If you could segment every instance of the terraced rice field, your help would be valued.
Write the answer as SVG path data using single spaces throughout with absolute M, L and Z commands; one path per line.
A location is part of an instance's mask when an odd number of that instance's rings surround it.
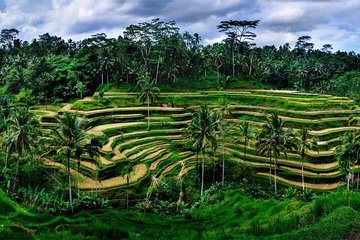
M 129 177 L 129 185 L 134 186 L 139 185 L 148 186 L 152 175 L 161 178 L 168 175 L 178 176 L 182 163 L 186 163 L 183 175 L 193 170 L 196 162 L 196 155 L 190 149 L 184 136 L 184 132 L 191 119 L 193 111 L 204 103 L 214 108 L 222 99 L 226 99 L 230 113 L 226 120 L 232 126 L 247 120 L 255 130 L 259 131 L 269 113 L 276 112 L 286 121 L 286 127 L 297 129 L 307 127 L 311 130 L 310 134 L 319 138 L 320 151 L 307 151 L 304 165 L 305 185 L 309 188 L 317 190 L 333 190 L 343 185 L 344 178 L 334 158 L 334 150 L 340 143 L 340 137 L 347 131 L 355 131 L 359 129 L 360 111 L 353 101 L 346 98 L 326 95 L 306 94 L 293 91 L 246 90 L 243 91 L 209 91 L 189 93 L 162 93 L 158 101 L 150 107 L 151 128 L 147 132 L 147 108 L 139 103 L 136 99 L 137 93 L 106 92 L 103 98 L 111 101 L 113 107 L 86 111 L 74 109 L 69 103 L 61 109 L 44 106 L 36 106 L 32 110 L 40 120 L 44 131 L 58 127 L 55 118 L 56 114 L 65 111 L 76 112 L 87 127 L 88 134 L 101 140 L 103 144 L 100 150 L 100 156 L 94 159 L 84 155 L 81 160 L 81 169 L 73 169 L 73 174 L 79 178 L 79 189 L 103 191 L 112 190 L 124 187 L 127 183 L 127 175 L 121 169 L 130 162 L 134 164 Z M 244 148 L 241 142 L 236 144 L 234 139 L 229 138 L 225 145 L 226 160 L 234 163 L 245 164 L 254 169 L 256 173 L 254 178 L 274 178 L 269 172 L 270 163 L 268 157 L 258 155 L 254 147 L 255 140 L 251 138 L 245 160 L 243 152 Z M 285 185 L 301 187 L 301 158 L 296 152 L 290 152 L 287 159 L 282 155 L 278 162 L 278 182 Z M 94 97 L 81 100 L 81 104 L 86 105 L 91 109 L 92 104 L 100 100 L 95 92 Z M 121 104 L 124 99 L 130 99 L 134 104 L 130 106 Z M 57 167 L 62 168 L 61 164 L 53 163 L 46 159 L 47 164 Z M 356 120 L 349 126 L 350 117 Z

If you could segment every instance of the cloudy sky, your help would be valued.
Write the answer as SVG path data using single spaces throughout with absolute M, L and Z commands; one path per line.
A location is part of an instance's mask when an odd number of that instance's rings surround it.
M 288 42 L 293 46 L 298 36 L 311 35 L 316 48 L 321 48 L 322 44 L 331 43 L 335 50 L 343 50 L 360 52 L 360 0 L 0 0 L 0 29 L 7 28 L 16 28 L 21 31 L 21 39 L 30 40 L 46 32 L 56 35 L 77 40 L 82 39 L 96 33 L 105 32 L 108 36 L 117 37 L 128 25 L 146 21 L 159 17 L 163 21 L 175 20 L 182 31 L 196 32 L 200 34 L 204 43 L 211 43 L 221 40 L 224 36 L 216 30 L 216 26 L 223 20 L 260 20 L 260 25 L 255 31 L 258 36 L 255 41 L 259 46 L 266 45 L 281 45 Z

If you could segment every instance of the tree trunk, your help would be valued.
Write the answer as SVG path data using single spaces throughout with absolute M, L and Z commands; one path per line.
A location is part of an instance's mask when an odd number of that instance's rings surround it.
M 200 150 L 196 149 L 196 168 L 197 172 L 196 173 L 199 178 L 197 179 L 200 179 L 200 167 L 201 169 L 200 165 L 201 165 L 199 161 L 199 151 Z
M 234 52 L 234 44 L 233 42 L 232 51 L 232 72 L 233 78 L 235 75 L 235 67 Z
M 19 165 L 20 160 L 20 156 L 19 154 L 16 166 L 16 170 L 14 182 L 13 189 L 15 190 L 16 185 L 18 177 Z
M 302 178 L 302 183 L 303 195 L 304 193 L 305 188 L 304 181 L 304 168 L 303 163 L 304 159 L 302 158 L 301 166 L 302 170 L 301 168 Z
M 107 83 L 109 83 L 109 74 L 107 69 L 106 72 Z
M 224 155 L 225 155 L 224 143 L 223 142 L 222 151 L 222 188 L 224 185 L 224 181 L 225 167 Z
M 126 186 L 127 190 L 127 211 L 129 211 L 129 178 L 127 175 L 127 188 Z
M 104 84 L 104 75 L 102 71 L 101 76 L 101 83 Z
M 274 177 L 275 191 L 275 196 L 277 196 L 277 158 L 275 155 L 275 159 L 274 172 Z
M 147 101 L 148 107 L 148 125 L 147 130 L 150 130 L 150 108 L 149 110 L 150 106 L 150 101 L 148 97 Z
M 358 166 L 357 169 L 358 167 L 357 178 L 357 189 L 359 189 L 359 179 L 360 181 L 359 176 L 359 164 Z
M 202 151 L 202 164 L 201 179 L 201 197 L 203 197 L 204 187 L 204 169 L 205 171 L 204 166 L 204 151 Z
M 158 77 L 159 69 L 160 61 L 161 53 L 160 53 L 158 58 L 157 65 L 156 73 L 155 80 L 156 85 L 158 82 Z
M 212 185 L 215 181 L 216 167 L 215 156 L 213 158 L 213 174 Z
M 247 146 L 247 141 L 245 137 L 244 141 L 245 139 L 244 144 L 244 162 L 246 160 L 246 156 Z
M 69 198 L 70 208 L 73 215 L 74 213 L 73 205 L 72 194 L 72 185 L 71 181 L 70 166 L 70 152 L 68 149 L 67 154 L 67 159 L 68 181 L 69 187 L 68 185 L 69 194 Z
M 269 162 L 270 166 L 269 170 L 270 176 L 270 186 L 272 183 L 272 176 L 271 178 L 272 172 L 272 157 L 270 152 L 269 157 Z

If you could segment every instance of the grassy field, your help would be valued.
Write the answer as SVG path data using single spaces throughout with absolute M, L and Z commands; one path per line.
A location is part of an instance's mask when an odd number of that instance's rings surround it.
M 90 212 L 81 212 L 72 217 L 60 216 L 54 217 L 29 213 L 13 202 L 0 191 L 0 239 L 36 239 L 40 240 L 47 239 L 66 239 L 70 240 L 81 239 L 192 239 L 318 239 L 326 240 L 345 239 L 356 239 L 360 233 L 360 193 L 352 192 L 336 192 L 322 196 L 309 203 L 293 199 L 279 201 L 271 199 L 255 199 L 244 195 L 238 190 L 216 191 L 208 191 L 208 195 L 215 203 L 207 206 L 191 209 L 177 216 L 164 216 L 149 214 L 145 214 L 133 211 L 101 210 Z

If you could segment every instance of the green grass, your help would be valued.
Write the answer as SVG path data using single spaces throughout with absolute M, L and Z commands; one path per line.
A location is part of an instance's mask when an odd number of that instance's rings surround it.
M 257 199 L 246 196 L 237 190 L 230 190 L 216 193 L 217 203 L 190 210 L 179 216 L 162 216 L 150 214 L 144 214 L 132 211 L 128 212 L 115 210 L 102 210 L 79 213 L 72 217 L 59 216 L 53 217 L 27 213 L 2 194 L 0 198 L 1 215 L 0 220 L 0 239 L 67 239 L 71 240 L 80 239 L 207 239 L 327 239 L 342 239 L 352 232 L 360 231 L 360 193 L 352 192 L 336 192 L 323 196 L 309 203 L 298 200 L 286 200 L 280 201 L 272 199 Z M 12 211 L 2 211 L 10 207 Z

